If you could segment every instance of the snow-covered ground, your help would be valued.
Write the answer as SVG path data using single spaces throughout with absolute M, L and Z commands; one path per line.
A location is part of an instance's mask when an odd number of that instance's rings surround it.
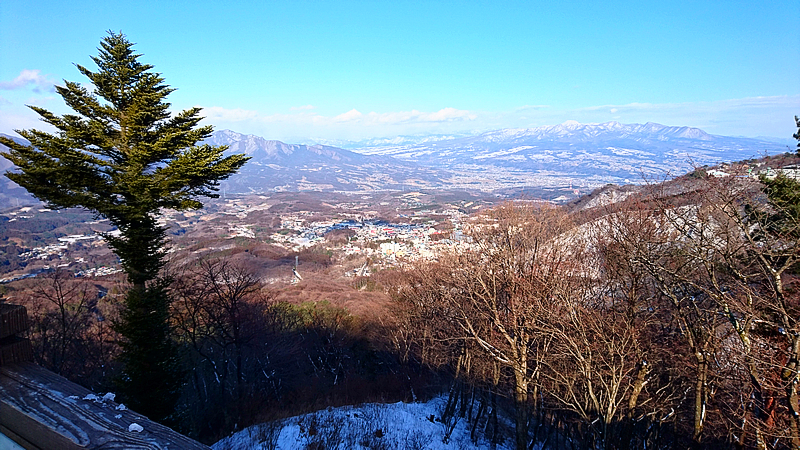
M 221 440 L 211 447 L 215 450 L 283 450 L 308 449 L 343 450 L 380 449 L 384 450 L 403 449 L 416 450 L 428 449 L 435 450 L 490 449 L 490 444 L 484 439 L 481 427 L 476 430 L 477 442 L 471 441 L 469 424 L 464 418 L 449 426 L 439 420 L 445 407 L 446 397 L 438 397 L 426 403 L 367 404 L 353 407 L 332 408 L 275 422 L 255 425 Z M 506 422 L 500 426 L 505 428 L 505 441 L 498 444 L 497 450 L 513 449 L 512 437 L 508 431 L 512 425 Z

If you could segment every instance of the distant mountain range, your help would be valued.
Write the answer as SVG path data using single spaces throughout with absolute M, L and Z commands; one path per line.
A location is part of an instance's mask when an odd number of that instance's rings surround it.
M 11 162 L 0 155 L 0 210 L 12 206 L 17 206 L 38 203 L 36 199 L 23 188 L 3 175 L 6 172 L 14 169 L 15 167 Z M 0 133 L 1 136 L 11 139 L 16 142 L 24 144 L 29 142 L 21 138 Z M 4 145 L 0 144 L 0 151 L 5 151 L 8 149 Z
M 246 135 L 227 130 L 215 131 L 204 143 L 229 146 L 228 153 L 244 153 L 252 158 L 238 173 L 222 184 L 222 188 L 228 192 L 249 193 L 276 191 L 305 191 L 309 190 L 363 192 L 379 190 L 399 190 L 407 188 L 432 188 L 444 185 L 443 171 L 381 155 L 366 155 L 335 147 L 320 145 L 289 144 L 252 135 Z
M 694 167 L 761 157 L 795 150 L 781 142 L 759 139 L 710 135 L 697 128 L 664 126 L 659 124 L 623 124 L 616 122 L 589 125 L 570 121 L 558 125 L 524 129 L 503 129 L 472 136 L 436 135 L 374 139 L 346 144 L 351 150 L 325 145 L 290 144 L 226 130 L 217 131 L 205 142 L 214 145 L 228 145 L 230 153 L 244 153 L 252 157 L 251 161 L 221 186 L 225 193 L 265 193 L 279 191 L 328 191 L 367 192 L 381 190 L 456 188 L 503 192 L 531 188 L 555 188 L 574 187 L 578 193 L 608 183 L 623 184 L 662 179 L 685 173 Z M 0 208 L 11 206 L 16 202 L 31 202 L 32 197 L 9 180 L 3 178 L 0 182 Z M 0 158 L 0 171 L 11 167 L 7 160 Z
M 786 145 L 767 140 L 711 135 L 697 128 L 666 126 L 654 123 L 638 124 L 623 124 L 616 122 L 597 124 L 582 124 L 572 120 L 558 125 L 524 129 L 502 129 L 475 136 L 421 143 L 394 145 L 378 145 L 355 150 L 363 154 L 389 156 L 423 165 L 461 173 L 485 170 L 506 171 L 551 180 L 560 180 L 580 185 L 586 183 L 639 183 L 646 179 L 656 179 L 683 174 L 695 166 L 714 165 L 721 162 L 742 160 L 791 151 Z

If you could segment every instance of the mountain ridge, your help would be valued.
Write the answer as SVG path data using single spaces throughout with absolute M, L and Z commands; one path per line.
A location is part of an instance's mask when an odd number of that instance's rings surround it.
M 677 137 L 706 140 L 711 139 L 711 135 L 698 128 L 683 126 L 667 126 L 652 122 L 648 122 L 644 124 L 622 124 L 616 121 L 593 124 L 595 123 L 584 124 L 571 120 L 560 124 L 530 128 L 508 129 L 495 130 L 483 133 L 479 137 L 505 133 L 506 135 L 513 130 L 519 136 L 542 138 L 553 135 L 562 136 L 575 136 L 582 133 L 586 136 L 596 136 L 604 133 L 615 132 L 620 132 L 628 134 L 642 134 L 663 136 L 670 135 Z
M 568 121 L 561 124 L 532 128 L 513 128 L 489 131 L 475 136 L 418 144 L 371 147 L 354 150 L 365 154 L 389 156 L 444 170 L 459 171 L 475 170 L 475 166 L 495 169 L 514 174 L 532 184 L 577 184 L 589 187 L 608 183 L 621 184 L 641 182 L 645 178 L 683 174 L 698 165 L 711 165 L 785 152 L 787 147 L 778 143 L 750 138 L 740 138 L 708 134 L 700 128 L 684 126 L 667 126 L 652 122 L 641 124 L 623 124 L 615 121 L 602 123 L 584 124 L 574 121 Z
M 279 159 L 290 156 L 295 153 L 306 151 L 317 155 L 329 157 L 335 159 L 343 159 L 342 156 L 349 156 L 358 155 L 347 150 L 325 145 L 288 144 L 278 140 L 271 140 L 255 135 L 239 133 L 231 130 L 220 130 L 214 132 L 211 137 L 203 142 L 213 145 L 227 145 L 232 153 L 243 153 L 249 156 L 257 155 L 263 152 L 268 158 Z M 344 155 L 336 150 L 344 150 Z
M 220 184 L 224 193 L 262 193 L 282 191 L 327 191 L 360 192 L 413 189 L 460 189 L 503 192 L 532 188 L 576 187 L 576 192 L 586 192 L 605 184 L 629 184 L 683 174 L 698 166 L 741 160 L 785 152 L 790 149 L 782 143 L 760 139 L 713 135 L 695 127 L 662 125 L 654 122 L 625 124 L 616 121 L 583 124 L 572 120 L 560 124 L 529 128 L 506 128 L 468 136 L 449 134 L 379 138 L 363 141 L 369 145 L 348 149 L 322 144 L 291 144 L 230 130 L 218 130 L 202 143 L 229 146 L 226 154 L 243 153 L 253 158 L 239 172 Z M 13 201 L 30 203 L 33 198 L 7 178 L 0 182 L 0 207 L 8 207 Z M 11 169 L 10 162 L 0 157 L 0 168 Z
M 413 162 L 397 160 L 386 155 L 366 155 L 337 147 L 322 145 L 290 144 L 253 135 L 244 134 L 229 130 L 218 130 L 202 143 L 229 146 L 225 154 L 242 153 L 251 156 L 251 160 L 239 172 L 221 184 L 222 189 L 230 192 L 253 193 L 276 191 L 305 191 L 309 190 L 361 192 L 383 190 L 400 190 L 406 187 L 431 188 L 442 186 L 444 175 L 441 170 L 422 167 Z

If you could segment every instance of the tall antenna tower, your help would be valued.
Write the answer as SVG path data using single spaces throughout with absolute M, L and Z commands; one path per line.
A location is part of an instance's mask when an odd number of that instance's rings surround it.
M 297 268 L 299 264 L 299 255 L 296 255 L 295 260 L 295 264 L 292 270 L 293 275 L 292 284 L 296 284 L 303 280 L 302 279 L 302 278 L 297 271 Z

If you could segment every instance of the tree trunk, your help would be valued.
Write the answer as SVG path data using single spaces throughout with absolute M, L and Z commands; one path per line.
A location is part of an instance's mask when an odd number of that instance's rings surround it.
M 646 361 L 642 360 L 639 365 L 636 378 L 633 387 L 631 395 L 628 402 L 627 422 L 622 435 L 623 445 L 630 445 L 633 437 L 635 425 L 636 409 L 638 405 L 638 398 L 645 385 L 646 378 L 648 371 L 648 365 Z
M 786 365 L 783 371 L 782 378 L 787 381 L 787 400 L 789 408 L 792 449 L 800 449 L 800 410 L 800 395 L 797 388 L 798 378 L 798 356 L 800 356 L 800 340 L 796 336 L 791 339 L 791 351 Z
M 491 411 L 489 421 L 492 431 L 492 436 L 490 446 L 490 450 L 496 450 L 499 440 L 498 429 L 497 406 L 497 402 L 496 400 L 500 376 L 500 371 L 499 364 L 495 361 L 493 364 L 492 378 L 491 403 Z
M 704 425 L 706 404 L 706 389 L 708 364 L 704 355 L 698 352 L 696 355 L 697 361 L 697 372 L 695 392 L 694 418 L 693 427 L 693 441 L 695 446 L 700 447 L 700 441 Z
M 515 370 L 515 400 L 514 404 L 515 408 L 516 450 L 527 450 L 528 438 L 528 416 L 527 412 L 528 394 L 528 383 L 524 373 L 519 370 Z

